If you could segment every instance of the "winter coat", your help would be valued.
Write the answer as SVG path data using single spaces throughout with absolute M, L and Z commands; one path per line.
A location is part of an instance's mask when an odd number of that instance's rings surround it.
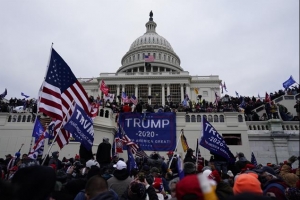
M 229 197 L 234 195 L 233 193 L 233 189 L 228 185 L 230 184 L 223 182 L 225 181 L 222 181 L 218 183 L 216 189 L 216 193 L 218 197 L 219 200 L 227 199 Z
M 129 178 L 129 174 L 126 168 L 121 170 L 115 170 L 113 174 L 113 177 L 109 178 L 107 181 L 109 188 L 113 189 L 118 195 L 119 197 L 120 198 L 123 193 L 124 193 L 126 189 L 133 180 L 130 176 Z
M 97 150 L 96 159 L 97 161 L 100 165 L 102 168 L 101 164 L 109 164 L 111 161 L 111 144 L 107 142 L 104 142 L 100 143 Z

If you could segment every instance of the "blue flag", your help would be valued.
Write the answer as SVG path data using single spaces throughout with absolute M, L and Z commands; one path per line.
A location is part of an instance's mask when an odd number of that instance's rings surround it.
M 242 96 L 242 101 L 240 105 L 238 106 L 240 107 L 244 109 L 245 109 L 246 105 L 246 104 L 243 97 Z
M 43 133 L 44 132 L 44 128 L 43 128 L 42 124 L 41 124 L 39 119 L 36 119 L 35 122 L 32 134 L 33 135 L 31 136 L 35 138 L 35 142 L 38 140 Z
M 128 158 L 128 163 L 127 168 L 129 173 L 131 173 L 132 169 L 137 169 L 137 165 L 132 153 L 131 149 L 130 148 L 129 146 L 127 150 Z
M 219 155 L 227 159 L 231 162 L 235 162 L 235 157 L 227 146 L 227 145 L 224 139 L 223 138 L 207 120 L 203 116 L 203 134 L 200 140 L 200 145 L 207 149 L 215 154 Z
M 183 165 L 181 158 L 178 154 L 177 156 L 178 160 L 177 158 L 177 164 L 178 172 L 180 180 L 184 178 L 184 173 L 183 168 L 182 164 Z
M 76 104 L 74 108 L 71 116 L 67 123 L 65 124 L 64 129 L 70 132 L 75 139 L 77 141 L 81 143 L 87 150 L 91 150 L 93 144 L 94 138 L 94 133 L 93 122 L 92 120 L 81 107 Z
M 251 154 L 251 163 L 255 166 L 257 166 L 257 162 L 253 152 Z
M 290 78 L 286 81 L 283 83 L 283 86 L 286 90 L 288 88 L 295 83 L 297 82 L 292 78 L 294 77 L 290 76 Z
M 31 97 L 27 95 L 22 92 L 21 91 L 21 96 L 25 96 L 23 97 L 28 98 Z
M 54 133 L 55 121 L 52 121 L 48 126 L 48 131 L 49 135 L 48 144 L 49 145 L 52 143 L 55 136 Z
M 235 91 L 237 97 L 239 97 L 239 96 L 238 92 Z
M 4 98 L 7 94 L 7 89 L 5 89 L 5 91 L 1 94 L 0 95 L 0 99 Z

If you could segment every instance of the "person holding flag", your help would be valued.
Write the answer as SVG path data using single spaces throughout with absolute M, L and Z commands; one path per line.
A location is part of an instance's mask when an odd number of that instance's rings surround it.
M 227 145 L 224 139 L 206 119 L 207 118 L 203 117 L 202 130 L 203 133 L 199 144 L 210 151 L 214 156 L 220 158 L 220 159 L 217 159 L 217 161 L 221 162 L 221 157 L 223 163 L 217 163 L 216 167 L 218 171 L 223 173 L 224 174 L 228 173 L 227 172 L 227 165 L 225 168 L 225 163 L 229 162 L 230 163 L 234 163 L 236 158 L 235 157 L 230 150 Z M 219 164 L 224 164 L 224 167 L 223 165 Z

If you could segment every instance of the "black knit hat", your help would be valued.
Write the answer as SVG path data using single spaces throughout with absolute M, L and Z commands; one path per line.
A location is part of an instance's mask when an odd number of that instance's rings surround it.
M 55 172 L 51 167 L 41 166 L 35 165 L 37 166 L 32 166 L 19 169 L 14 175 L 12 179 L 12 184 L 14 188 L 14 192 L 17 198 L 17 199 L 28 200 L 37 200 L 46 199 L 51 193 L 54 189 L 55 184 L 56 180 L 56 176 Z

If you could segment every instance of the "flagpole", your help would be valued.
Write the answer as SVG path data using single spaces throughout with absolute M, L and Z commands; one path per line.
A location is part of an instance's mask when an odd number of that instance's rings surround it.
M 59 134 L 59 133 L 58 131 L 53 139 L 51 144 L 46 155 L 45 156 L 41 165 L 43 165 L 52 148 L 56 139 Z M 59 130 L 60 132 L 63 125 L 63 123 L 67 117 L 67 115 L 65 115 L 65 117 L 63 119 L 59 128 Z M 69 112 L 72 107 L 73 106 L 70 106 L 68 110 L 67 111 L 68 114 Z M 75 101 L 73 98 L 72 104 L 70 105 L 73 105 Z
M 178 138 L 177 143 L 175 149 L 173 153 L 173 155 L 169 163 L 168 169 L 169 168 L 170 169 L 171 164 L 174 157 L 174 152 L 177 152 L 177 148 L 180 140 L 181 138 L 182 132 L 183 134 L 183 129 L 181 129 L 180 134 Z
M 196 169 L 198 169 L 198 160 L 199 152 L 198 154 L 199 148 L 198 139 L 197 137 L 196 151 Z
M 40 88 L 38 96 L 38 99 L 36 103 L 37 103 L 37 110 L 35 114 L 35 120 L 34 125 L 36 122 L 37 118 L 39 109 L 39 105 L 41 97 L 40 96 L 40 92 L 43 88 L 44 83 L 45 79 L 50 63 L 52 53 L 53 45 L 54 43 L 52 42 L 50 50 L 50 55 L 48 61 L 48 63 L 46 68 L 46 72 L 44 76 L 44 80 Z M 30 145 L 29 149 L 29 153 L 31 150 L 33 141 L 33 137 L 32 136 Z

